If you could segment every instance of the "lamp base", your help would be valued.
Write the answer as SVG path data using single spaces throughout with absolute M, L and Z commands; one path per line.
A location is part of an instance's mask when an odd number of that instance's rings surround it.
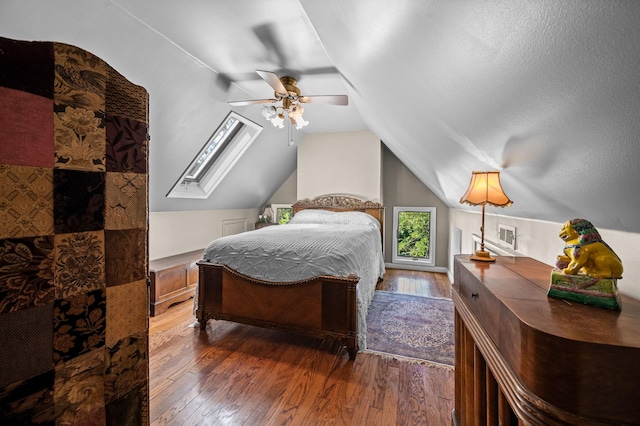
M 479 250 L 475 252 L 475 254 L 470 256 L 470 259 L 475 261 L 490 262 L 494 262 L 497 260 L 496 259 L 490 256 L 490 253 L 486 251 L 481 251 Z

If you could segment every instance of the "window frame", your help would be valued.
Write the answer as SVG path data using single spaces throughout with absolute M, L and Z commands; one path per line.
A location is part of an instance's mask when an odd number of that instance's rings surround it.
M 210 137 L 201 150 L 186 170 L 183 180 L 187 182 L 200 182 L 206 175 L 209 170 L 224 151 L 227 146 L 231 143 L 237 134 L 243 128 L 244 123 L 235 117 L 228 115 L 222 123 Z M 231 119 L 236 120 L 225 133 L 222 139 L 212 147 L 212 151 L 209 153 L 206 152 L 213 141 L 221 134 L 221 130 Z M 199 167 L 197 164 L 203 156 L 208 156 Z M 196 169 L 192 176 L 190 172 Z
M 292 208 L 292 204 L 271 204 L 272 216 L 272 222 L 275 223 L 279 223 L 278 220 L 278 210 L 280 209 L 291 210 Z
M 204 199 L 208 198 L 250 146 L 261 132 L 263 127 L 252 121 L 236 113 L 231 111 L 222 121 L 181 175 L 166 196 L 172 198 Z M 231 117 L 240 122 L 240 128 L 232 132 L 229 141 L 220 141 L 220 151 L 211 156 L 210 164 L 204 166 L 196 179 L 190 178 L 188 176 L 207 149 L 211 142 L 218 134 Z
M 393 206 L 393 228 L 392 251 L 392 262 L 395 264 L 402 264 L 409 265 L 435 267 L 436 247 L 436 243 L 437 237 L 436 232 L 437 216 L 436 207 L 419 207 Z M 409 212 L 426 212 L 430 213 L 429 228 L 429 256 L 426 258 L 410 258 L 398 255 L 398 223 L 399 213 L 408 211 Z

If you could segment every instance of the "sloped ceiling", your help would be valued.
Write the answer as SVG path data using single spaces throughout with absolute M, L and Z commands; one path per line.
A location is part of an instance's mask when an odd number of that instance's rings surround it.
M 150 203 L 151 211 L 261 207 L 296 167 L 295 147 L 288 147 L 286 130 L 275 129 L 261 117 L 259 106 L 235 108 L 237 112 L 265 126 L 262 133 L 231 173 L 208 200 L 170 200 L 164 196 L 229 110 L 228 100 L 272 97 L 271 89 L 255 74 L 256 68 L 296 76 L 304 94 L 349 94 L 349 107 L 308 105 L 305 114 L 311 125 L 293 135 L 298 142 L 308 133 L 371 129 L 414 174 L 450 207 L 476 209 L 458 204 L 473 170 L 501 170 L 502 182 L 514 205 L 506 210 L 493 211 L 514 216 L 562 222 L 573 217 L 588 217 L 597 227 L 639 232 L 640 142 L 640 2 L 597 0 L 480 1 L 282 0 L 196 0 L 181 2 L 166 0 L 91 0 L 40 1 L 4 0 L 0 4 L 0 36 L 31 40 L 53 40 L 77 45 L 100 56 L 134 82 L 149 89 L 151 130 Z

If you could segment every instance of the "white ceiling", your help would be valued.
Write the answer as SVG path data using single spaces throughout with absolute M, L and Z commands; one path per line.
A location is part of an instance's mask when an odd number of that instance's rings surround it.
M 142 85 L 150 92 L 150 202 L 152 211 L 260 207 L 295 169 L 295 148 L 287 148 L 286 131 L 273 128 L 261 117 L 259 105 L 234 109 L 266 127 L 264 132 L 209 200 L 170 200 L 163 197 L 228 111 L 228 100 L 272 97 L 272 89 L 254 73 L 258 69 L 297 76 L 303 94 L 349 94 L 350 106 L 307 105 L 305 115 L 311 125 L 293 135 L 298 142 L 308 133 L 371 129 L 443 202 L 458 209 L 472 170 L 501 170 L 503 186 L 515 204 L 507 210 L 492 210 L 502 214 L 562 222 L 573 217 L 587 217 L 598 227 L 639 232 L 640 145 L 640 2 L 599 0 L 430 0 L 252 0 L 114 0 L 39 0 L 3 0 L 0 4 L 0 36 L 31 40 L 51 40 L 73 44 L 95 53 L 135 83 Z

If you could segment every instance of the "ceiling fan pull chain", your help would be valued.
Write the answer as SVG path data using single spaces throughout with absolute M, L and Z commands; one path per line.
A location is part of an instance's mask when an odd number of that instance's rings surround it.
M 291 120 L 287 120 L 288 122 L 288 146 L 293 146 L 294 144 L 293 138 L 292 135 L 292 125 Z

